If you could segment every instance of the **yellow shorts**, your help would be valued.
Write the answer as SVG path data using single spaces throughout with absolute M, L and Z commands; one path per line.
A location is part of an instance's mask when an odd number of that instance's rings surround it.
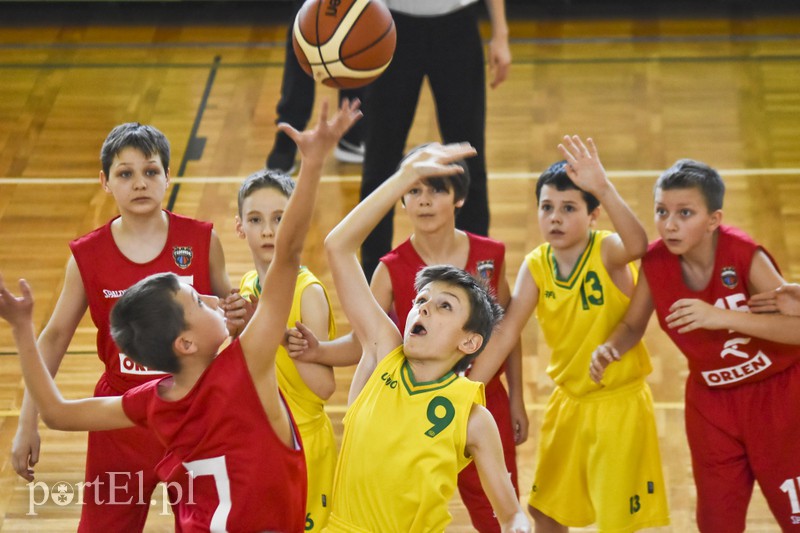
M 651 392 L 647 384 L 640 381 L 611 391 L 604 391 L 585 398 L 575 398 L 558 386 L 548 401 L 540 434 L 537 468 L 529 501 L 530 505 L 565 526 L 582 527 L 596 522 L 600 532 L 629 532 L 644 528 L 669 525 L 669 515 L 661 465 Z
M 307 487 L 306 524 L 305 531 L 321 531 L 327 523 L 331 504 L 331 497 L 337 454 L 337 449 L 332 424 L 326 415 L 324 424 L 320 424 L 309 434 L 301 433 L 306 461 L 308 483 Z

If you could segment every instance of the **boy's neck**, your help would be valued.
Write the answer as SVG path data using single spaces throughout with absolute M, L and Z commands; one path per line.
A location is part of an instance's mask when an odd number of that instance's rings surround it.
M 120 251 L 130 260 L 137 263 L 144 263 L 155 259 L 161 252 L 166 243 L 169 227 L 169 218 L 166 212 L 161 209 L 152 214 L 144 215 L 138 215 L 124 214 L 112 222 L 111 229 L 114 241 Z
M 176 373 L 171 374 L 172 378 L 171 383 L 166 389 L 159 390 L 159 394 L 162 399 L 169 401 L 176 401 L 181 399 L 187 395 L 194 387 L 203 374 L 217 356 L 217 353 L 209 355 L 201 355 L 197 354 L 181 357 L 181 369 Z
M 440 360 L 429 360 L 417 359 L 410 357 L 406 353 L 406 358 L 413 377 L 416 383 L 424 383 L 436 381 L 440 379 L 452 371 L 453 366 L 458 362 L 458 358 L 446 361 Z
M 719 231 L 718 229 L 706 237 L 696 246 L 679 257 L 681 264 L 681 268 L 684 281 L 689 288 L 696 291 L 704 289 L 708 284 L 712 276 L 716 258 L 716 251 Z
M 551 251 L 555 260 L 558 271 L 559 278 L 566 279 L 572 272 L 576 264 L 584 253 L 590 241 L 592 230 L 586 233 L 586 238 L 572 246 L 567 248 L 558 248 L 551 245 Z
M 444 228 L 434 232 L 414 232 L 410 238 L 412 245 L 417 253 L 426 265 L 449 264 L 464 269 L 469 253 L 469 238 L 463 231 L 452 228 Z

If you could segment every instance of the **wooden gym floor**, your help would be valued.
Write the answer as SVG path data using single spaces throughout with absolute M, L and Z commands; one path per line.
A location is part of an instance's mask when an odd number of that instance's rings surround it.
M 559 155 L 555 147 L 564 133 L 593 136 L 617 187 L 643 221 L 651 238 L 656 237 L 652 219 L 652 185 L 657 173 L 682 156 L 700 159 L 721 170 L 728 186 L 724 221 L 747 230 L 776 256 L 788 280 L 800 282 L 800 46 L 800 14 L 798 13 L 626 17 L 515 19 L 512 23 L 514 65 L 507 83 L 488 94 L 487 155 L 490 172 L 492 236 L 506 242 L 510 284 L 525 253 L 541 242 L 535 217 L 534 180 Z M 73 16 L 68 24 L 56 21 L 10 24 L 0 28 L 0 270 L 10 283 L 23 276 L 31 282 L 36 296 L 35 318 L 38 329 L 46 323 L 60 290 L 70 241 L 115 215 L 113 201 L 98 188 L 98 152 L 105 135 L 117 123 L 134 120 L 156 125 L 172 140 L 175 211 L 213 221 L 225 248 L 229 274 L 234 283 L 250 266 L 249 250 L 233 233 L 237 185 L 243 177 L 262 166 L 272 143 L 282 67 L 284 28 L 280 22 L 214 22 L 86 23 Z M 36 475 L 42 485 L 29 486 L 14 474 L 7 455 L 15 432 L 23 385 L 9 328 L 0 325 L 0 525 L 3 531 L 73 531 L 80 507 L 48 503 L 30 508 L 31 491 L 36 502 L 59 481 L 74 484 L 83 480 L 85 435 L 42 430 L 42 456 Z M 683 359 L 653 322 L 646 337 L 655 365 L 649 380 L 654 394 L 673 524 L 663 531 L 694 532 L 694 491 L 683 426 L 682 392 L 687 369 Z M 321 250 L 323 236 L 357 202 L 359 167 L 328 161 L 319 205 L 304 261 L 332 288 Z M 526 502 L 533 473 L 540 413 L 552 386 L 544 371 L 548 355 L 532 319 L 524 334 L 525 396 L 531 422 L 530 439 L 518 449 L 522 497 Z M 94 353 L 94 329 L 88 316 L 82 321 L 57 379 L 68 398 L 89 395 L 101 369 Z M 439 139 L 431 100 L 425 90 L 408 145 Z M 748 513 L 748 532 L 779 531 L 758 491 Z M 337 371 L 338 389 L 328 407 L 339 433 L 351 370 Z M 152 510 L 147 531 L 171 531 L 171 517 L 162 514 L 160 501 Z M 452 503 L 452 532 L 472 530 L 458 496 Z M 409 227 L 399 211 L 396 235 L 404 238 Z M 337 305 L 339 331 L 349 330 Z M 324 88 L 320 95 L 334 99 L 334 93 Z

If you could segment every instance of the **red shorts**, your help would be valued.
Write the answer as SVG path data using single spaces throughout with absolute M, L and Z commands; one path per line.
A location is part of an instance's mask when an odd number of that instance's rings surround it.
M 489 501 L 482 488 L 476 466 L 473 461 L 461 471 L 458 478 L 458 488 L 463 502 L 468 511 L 474 528 L 480 533 L 500 533 L 501 529 Z M 486 386 L 486 406 L 496 421 L 499 431 L 503 449 L 506 466 L 516 493 L 519 494 L 517 478 L 516 451 L 510 411 L 509 397 L 497 374 Z
M 691 452 L 694 476 L 697 489 L 697 521 L 701 532 L 744 532 L 747 510 L 754 484 L 757 480 L 773 514 L 783 531 L 800 530 L 800 424 L 797 417 L 800 412 L 800 363 L 763 381 L 741 385 L 730 389 L 711 389 L 690 377 L 686 389 L 686 429 Z
M 154 467 L 164 456 L 165 451 L 152 432 L 139 426 L 121 430 L 89 432 L 85 479 L 86 485 L 83 490 L 83 503 L 78 531 L 82 533 L 119 531 L 132 532 L 142 532 L 151 506 L 151 496 L 158 482 Z M 95 389 L 95 396 L 112 396 L 120 394 L 108 386 L 104 375 L 99 381 Z

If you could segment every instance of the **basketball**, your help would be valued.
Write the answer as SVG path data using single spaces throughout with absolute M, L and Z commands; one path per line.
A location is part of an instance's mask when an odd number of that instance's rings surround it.
M 382 3 L 372 0 L 307 0 L 297 14 L 293 28 L 293 49 L 300 65 L 314 80 L 330 87 L 342 89 L 361 87 L 376 79 L 388 67 L 395 49 L 396 33 L 394 22 L 388 9 Z

